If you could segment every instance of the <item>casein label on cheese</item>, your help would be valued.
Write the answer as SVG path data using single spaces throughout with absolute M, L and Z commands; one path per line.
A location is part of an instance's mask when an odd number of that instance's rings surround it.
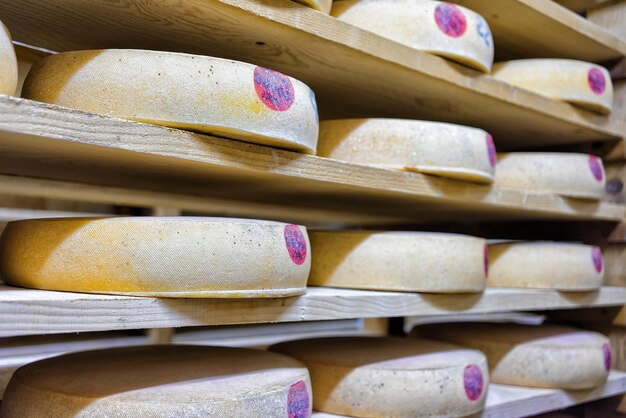
M 271 109 L 277 111 L 285 111 L 289 109 L 294 102 L 295 98 L 295 94 L 293 86 L 289 78 L 281 73 L 262 67 L 256 67 L 254 71 L 254 79 L 255 89 L 258 96 L 265 105 Z
M 604 363 L 606 371 L 610 370 L 612 363 L 612 356 L 611 349 L 608 343 L 603 346 Z
M 493 138 L 488 132 L 486 136 L 487 147 L 490 165 L 493 167 L 497 166 L 496 165 L 497 159 L 497 154 Z
M 307 253 L 307 243 L 303 234 L 298 225 L 289 224 L 284 227 L 284 232 L 285 242 L 290 256 L 293 262 L 298 265 L 302 265 L 306 261 Z
M 602 181 L 604 176 L 603 175 L 603 171 L 602 166 L 598 157 L 594 156 L 589 156 L 588 160 L 590 169 L 594 177 L 597 181 Z
M 467 21 L 462 11 L 454 5 L 447 3 L 442 3 L 435 8 L 435 19 L 438 26 L 446 35 L 455 38 L 461 37 L 466 32 L 467 26 Z
M 308 392 L 306 385 L 304 381 L 299 381 L 290 387 L 288 395 L 288 418 L 309 418 L 309 406 L 310 404 Z
M 602 253 L 599 247 L 593 247 L 592 250 L 592 258 L 595 269 L 597 273 L 601 273 L 603 268 L 603 258 Z
M 484 247 L 483 255 L 484 261 L 484 265 L 485 277 L 488 277 L 489 269 L 489 248 L 487 244 L 485 244 Z
M 588 73 L 588 82 L 591 89 L 595 94 L 601 94 L 605 92 L 606 86 L 606 80 L 604 74 L 600 70 L 596 68 L 591 68 Z
M 472 364 L 465 367 L 464 372 L 464 377 L 463 379 L 465 391 L 468 399 L 472 401 L 476 401 L 480 399 L 482 394 L 484 385 L 482 372 L 478 366 L 474 364 Z

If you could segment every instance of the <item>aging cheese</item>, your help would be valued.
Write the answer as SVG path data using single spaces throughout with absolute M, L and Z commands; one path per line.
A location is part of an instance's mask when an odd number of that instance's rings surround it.
M 314 9 L 322 12 L 326 14 L 329 14 L 332 6 L 332 0 L 294 0 L 297 2 L 308 6 Z
M 347 119 L 325 121 L 321 122 L 318 149 L 319 156 L 374 166 L 415 171 L 463 180 L 492 183 L 496 161 L 496 151 L 491 135 L 480 129 L 444 123 L 394 119 Z
M 389 338 L 344 337 L 294 341 L 275 345 L 271 349 L 302 361 L 309 368 L 314 394 L 313 402 L 315 410 L 335 414 L 359 417 L 413 417 L 417 416 L 440 417 L 459 417 L 477 413 L 483 409 L 489 381 L 486 360 L 482 353 L 428 340 Z
M 204 56 L 140 50 L 95 50 L 91 51 L 68 52 L 48 57 L 34 66 L 25 82 L 22 94 L 26 98 L 100 114 L 195 131 L 314 154 L 318 135 L 318 119 L 315 95 L 304 83 L 272 70 L 244 63 Z
M 605 68 L 595 64 L 574 60 L 552 59 L 529 59 L 512 61 L 495 64 L 493 70 L 493 77 L 523 89 L 529 90 L 541 95 L 555 99 L 570 102 L 597 112 L 605 114 L 611 112 L 613 101 L 613 89 L 610 74 Z
M 308 284 L 313 285 L 346 288 L 439 293 L 463 293 L 480 292 L 485 288 L 487 269 L 487 247 L 484 239 L 467 236 L 450 234 L 409 232 L 352 232 L 342 231 L 336 232 L 314 231 L 310 233 L 312 255 L 312 266 Z
M 16 93 L 18 82 L 18 65 L 15 51 L 12 42 L 11 36 L 7 28 L 0 21 L 0 94 L 9 95 L 15 95 Z
M 311 389 L 308 371 L 300 362 L 278 354 L 256 350 L 198 346 L 144 346 L 73 353 L 32 363 L 21 368 L 14 374 L 5 393 L 0 412 L 2 418 L 25 417 L 190 417 L 238 418 L 243 417 L 288 417 L 307 418 L 311 412 Z
M 602 253 L 599 247 L 568 243 L 550 242 L 514 242 L 489 245 L 489 270 L 488 285 L 495 287 L 534 288 L 546 288 L 567 291 L 590 291 L 599 289 L 602 285 L 604 273 L 604 266 Z
M 416 49 L 432 53 L 461 63 L 483 72 L 490 72 L 493 63 L 494 44 L 489 26 L 483 17 L 468 9 L 446 2 L 418 0 L 335 0 L 330 14 L 346 22 Z
M 568 153 L 535 153 L 506 153 L 498 155 L 495 183 L 498 187 L 521 189 L 529 191 L 549 192 L 569 197 L 592 199 L 600 199 L 603 195 L 606 181 L 604 167 L 602 161 L 599 157 L 584 154 Z
M 514 324 L 455 324 L 430 326 L 418 328 L 418 334 L 482 351 L 487 357 L 490 368 L 490 374 L 492 383 L 537 387 L 567 389 L 588 389 L 606 382 L 611 364 L 611 351 L 608 339 L 601 334 L 581 331 L 566 327 L 547 325 L 538 326 Z
M 303 294 L 310 268 L 310 251 L 305 227 L 266 221 L 236 219 L 174 217 L 122 217 L 118 218 L 80 218 L 42 219 L 10 222 L 4 232 L 0 241 L 0 272 L 6 284 L 37 289 L 166 297 L 216 297 L 229 298 L 252 297 L 279 297 Z

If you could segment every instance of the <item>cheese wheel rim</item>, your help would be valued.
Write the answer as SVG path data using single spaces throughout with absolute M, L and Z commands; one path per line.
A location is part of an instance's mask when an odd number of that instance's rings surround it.
M 0 22 L 0 94 L 10 95 L 11 96 L 15 95 L 18 87 L 18 63 L 10 32 L 4 23 Z

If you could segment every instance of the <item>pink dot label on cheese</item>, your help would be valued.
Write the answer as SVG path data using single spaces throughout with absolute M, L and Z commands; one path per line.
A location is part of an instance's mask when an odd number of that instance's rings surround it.
M 483 392 L 484 383 L 483 376 L 482 372 L 478 366 L 474 364 L 472 364 L 465 367 L 464 372 L 464 386 L 467 398 L 472 401 L 480 399 Z
M 284 236 L 287 249 L 292 260 L 296 265 L 301 265 L 305 262 L 307 255 L 307 243 L 303 233 L 298 225 L 289 224 L 284 227 Z
M 299 381 L 290 387 L 288 395 L 288 418 L 309 418 L 309 408 L 310 402 L 307 387 L 304 381 Z
M 497 153 L 493 139 L 491 135 L 487 134 L 486 138 L 488 154 L 490 165 L 495 168 L 497 157 Z
M 599 247 L 594 246 L 592 249 L 592 259 L 595 269 L 597 273 L 601 273 L 603 268 L 603 256 L 601 251 Z
M 589 164 L 590 169 L 594 177 L 598 182 L 602 181 L 604 176 L 602 166 L 599 157 L 593 156 L 589 156 L 588 162 Z
M 484 268 L 485 276 L 488 277 L 489 269 L 489 251 L 488 246 L 486 243 L 484 246 L 483 256 L 484 260 Z
M 609 344 L 604 344 L 603 348 L 604 362 L 605 368 L 608 372 L 611 368 L 612 362 L 612 353 Z
M 600 69 L 596 68 L 591 68 L 588 73 L 588 82 L 589 86 L 594 93 L 599 95 L 605 92 L 606 86 L 606 80 L 604 75 Z
M 290 79 L 282 73 L 262 67 L 256 67 L 254 71 L 254 84 L 257 95 L 264 104 L 271 109 L 277 111 L 286 111 L 291 107 L 295 99 L 295 94 L 293 86 Z
M 462 11 L 454 5 L 447 3 L 442 3 L 435 8 L 435 20 L 440 30 L 450 37 L 457 38 L 462 36 L 466 32 L 467 26 L 467 21 Z

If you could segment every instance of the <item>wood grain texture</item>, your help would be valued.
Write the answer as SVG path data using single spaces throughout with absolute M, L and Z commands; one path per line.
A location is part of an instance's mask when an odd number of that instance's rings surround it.
M 613 1 L 603 2 L 597 5 L 588 11 L 587 18 L 599 26 L 604 28 L 613 34 L 613 35 L 622 39 L 626 39 L 626 1 L 622 0 L 615 0 Z
M 322 117 L 397 117 L 438 120 L 480 127 L 492 133 L 500 150 L 543 147 L 557 144 L 616 139 L 623 137 L 624 125 L 608 117 L 596 115 L 566 103 L 556 101 L 516 88 L 485 75 L 435 56 L 417 51 L 287 0 L 171 0 L 155 2 L 151 0 L 23 0 L 19 1 L 1 0 L 0 14 L 17 40 L 57 51 L 100 48 L 142 48 L 211 55 L 251 62 L 281 71 L 305 82 L 316 92 Z
M 560 4 L 565 7 L 577 12 L 583 12 L 597 5 L 611 1 L 612 0 L 554 0 L 555 2 Z

